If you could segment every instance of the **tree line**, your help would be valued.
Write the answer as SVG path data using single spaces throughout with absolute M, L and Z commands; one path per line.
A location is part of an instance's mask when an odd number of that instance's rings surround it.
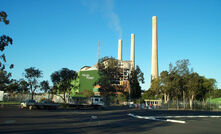
M 192 109 L 193 103 L 196 100 L 206 102 L 207 98 L 212 97 L 214 91 L 218 91 L 216 85 L 216 80 L 211 78 L 207 78 L 204 76 L 199 75 L 198 73 L 193 71 L 194 70 L 189 67 L 190 63 L 188 59 L 183 59 L 185 60 L 178 60 L 174 67 L 171 63 L 169 66 L 169 71 L 162 71 L 160 74 L 159 78 L 155 79 L 152 80 L 150 89 L 144 93 L 143 98 L 154 98 L 152 99 L 162 98 L 162 99 L 164 103 L 168 103 L 168 101 L 176 101 L 178 105 L 178 101 L 183 101 L 184 107 L 185 109 L 185 104 L 188 100 L 190 108 Z
M 77 74 L 76 71 L 65 68 L 59 69 L 61 70 L 56 71 L 51 74 L 51 80 L 53 84 L 51 87 L 48 80 L 46 80 L 40 81 L 39 79 L 43 77 L 43 75 L 42 71 L 34 67 L 31 67 L 26 69 L 25 70 L 23 74 L 24 78 L 17 80 L 11 78 L 11 74 L 4 70 L 0 70 L 0 88 L 1 90 L 11 94 L 18 93 L 26 94 L 31 93 L 32 98 L 32 100 L 35 94 L 35 93 L 40 91 L 45 93 L 58 94 L 59 94 L 66 104 L 66 100 L 65 95 L 66 93 L 70 93 L 71 89 L 74 85 L 71 84 L 71 81 L 77 78 Z M 65 94 L 64 95 L 60 95 L 60 92 L 61 93 Z

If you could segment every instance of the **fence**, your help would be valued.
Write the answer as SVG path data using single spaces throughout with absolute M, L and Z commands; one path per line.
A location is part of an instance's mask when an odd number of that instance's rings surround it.
M 137 105 L 134 107 L 138 108 L 153 109 L 172 110 L 197 110 L 216 111 L 221 111 L 221 102 L 213 103 L 208 102 L 210 101 L 205 102 L 201 101 L 194 101 L 191 109 L 189 102 L 177 101 L 168 101 L 168 103 L 164 103 L 162 102 L 158 105 L 157 106 L 152 104 L 153 105 L 151 105 L 144 103 L 140 105 L 135 104 Z M 21 102 L 25 100 L 31 99 L 31 94 L 5 94 L 3 98 L 3 101 L 6 102 Z M 46 94 L 38 94 L 34 95 L 34 101 L 35 99 L 38 103 L 39 102 L 43 99 L 49 99 L 55 102 L 56 103 L 64 103 L 63 99 L 58 95 L 54 95 L 45 93 Z M 66 102 L 69 102 L 69 96 L 67 93 L 66 98 Z M 61 96 L 63 96 L 62 93 Z
M 160 107 L 158 107 L 158 109 L 173 110 L 199 110 L 214 111 L 221 111 L 221 103 L 214 103 L 199 101 L 194 101 L 192 104 L 192 109 L 189 102 L 177 101 L 170 101 L 167 103 L 162 103 Z
M 220 102 L 214 103 L 198 101 L 194 101 L 192 104 L 192 109 L 190 106 L 189 102 L 177 101 L 170 101 L 167 103 L 163 103 L 159 101 L 153 100 L 152 101 L 148 100 L 149 101 L 145 101 L 145 103 L 138 104 L 132 103 L 130 104 L 126 103 L 124 104 L 129 105 L 130 108 L 148 109 L 161 110 L 190 110 L 207 111 L 221 111 L 221 104 Z
M 21 102 L 32 98 L 32 95 L 30 94 L 6 94 L 8 93 L 4 94 L 3 101 L 6 102 Z M 62 103 L 64 102 L 62 98 L 58 95 L 54 95 L 46 93 L 42 94 L 35 94 L 33 97 L 33 99 L 37 101 L 38 102 L 39 102 L 44 99 L 47 99 L 52 100 L 56 103 Z M 66 94 L 66 102 L 68 102 L 69 98 L 68 94 L 67 96 Z M 63 94 L 60 95 L 63 96 Z

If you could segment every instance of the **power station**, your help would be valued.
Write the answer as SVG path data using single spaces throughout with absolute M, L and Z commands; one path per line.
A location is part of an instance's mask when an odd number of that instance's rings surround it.
M 130 90 L 130 86 L 128 78 L 128 76 L 133 69 L 135 69 L 135 35 L 133 32 L 131 35 L 131 47 L 130 60 L 128 61 L 122 59 L 122 55 L 123 43 L 122 39 L 119 39 L 118 42 L 118 59 L 117 57 L 118 62 L 118 66 L 121 70 L 120 79 L 118 80 L 120 85 L 124 85 L 126 87 L 125 90 L 125 91 L 129 92 Z M 80 85 L 79 93 L 80 92 L 84 90 L 88 90 L 92 91 L 97 95 L 99 95 L 98 88 L 99 90 L 99 86 L 94 86 L 94 83 L 99 79 L 97 63 L 93 67 L 87 66 L 82 67 L 79 71 Z M 152 18 L 152 54 L 151 73 L 151 81 L 158 78 L 158 53 L 157 34 L 157 18 L 158 17 L 154 16 Z M 100 57 L 100 42 L 99 40 L 98 47 L 98 60 Z

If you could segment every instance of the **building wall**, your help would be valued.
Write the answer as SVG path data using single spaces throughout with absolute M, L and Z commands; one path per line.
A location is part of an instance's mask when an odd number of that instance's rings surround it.
M 80 71 L 80 77 L 79 75 L 80 81 L 80 89 L 79 87 L 80 92 L 84 90 L 86 90 L 93 91 L 94 85 L 94 84 L 98 79 L 99 77 L 98 70 L 92 70 L 88 71 Z

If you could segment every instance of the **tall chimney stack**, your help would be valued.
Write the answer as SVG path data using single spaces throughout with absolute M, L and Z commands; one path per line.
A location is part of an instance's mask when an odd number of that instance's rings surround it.
M 133 34 L 131 34 L 131 69 L 134 69 L 135 65 L 135 35 Z
M 158 17 L 154 16 L 152 18 L 152 59 L 151 74 L 151 80 L 152 80 L 156 78 L 158 78 L 158 54 L 157 39 L 157 18 Z
M 120 38 L 118 41 L 118 60 L 122 60 L 122 40 Z

